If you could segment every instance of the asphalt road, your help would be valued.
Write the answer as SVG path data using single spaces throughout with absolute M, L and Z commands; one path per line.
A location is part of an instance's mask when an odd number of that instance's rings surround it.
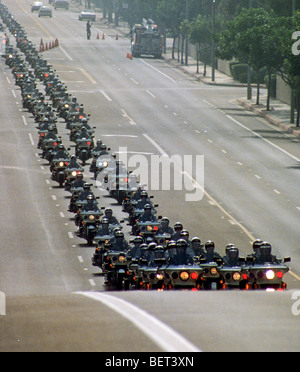
M 42 37 L 45 42 L 59 38 L 60 47 L 45 53 L 44 57 L 55 67 L 59 76 L 92 116 L 92 125 L 96 126 L 96 137 L 102 138 L 114 152 L 122 151 L 121 147 L 127 147 L 131 163 L 142 156 L 151 164 L 151 155 L 193 155 L 204 155 L 204 180 L 205 192 L 201 201 L 186 202 L 187 191 L 150 191 L 159 205 L 159 214 L 168 216 L 172 222 L 181 221 L 193 236 L 199 236 L 203 242 L 213 240 L 222 255 L 227 242 L 235 243 L 243 254 L 251 253 L 251 240 L 258 237 L 270 241 L 277 256 L 292 256 L 292 274 L 287 276 L 289 291 L 282 293 L 251 292 L 193 293 L 189 292 L 153 293 L 134 292 L 104 294 L 103 279 L 91 264 L 93 250 L 75 236 L 75 226 L 67 209 L 69 201 L 66 194 L 51 181 L 48 167 L 38 155 L 36 130 L 32 119 L 20 104 L 20 95 L 7 68 L 0 63 L 0 99 L 2 103 L 0 115 L 0 174 L 1 227 L 0 244 L 0 288 L 7 296 L 7 315 L 0 318 L 0 350 L 37 351 L 134 351 L 183 350 L 184 346 L 190 351 L 278 351 L 299 351 L 299 317 L 292 313 L 293 295 L 299 287 L 300 274 L 299 235 L 300 197 L 298 193 L 300 148 L 298 142 L 237 105 L 235 99 L 245 93 L 241 88 L 207 86 L 196 81 L 162 61 L 147 59 L 126 59 L 130 40 L 121 36 L 115 41 L 116 31 L 99 22 L 95 24 L 91 42 L 85 40 L 85 24 L 78 21 L 78 12 L 73 6 L 69 12 L 55 11 L 53 19 L 39 19 L 36 14 L 30 14 L 30 0 L 3 1 L 26 29 L 30 39 L 38 46 Z M 102 206 L 112 205 L 117 218 L 123 217 L 120 207 L 101 190 L 97 190 Z M 186 175 L 185 180 L 198 179 L 195 171 L 182 168 Z M 67 133 L 62 123 L 59 130 L 65 144 L 69 145 Z M 157 173 L 148 178 L 150 185 L 161 178 Z M 95 39 L 99 31 L 100 40 Z

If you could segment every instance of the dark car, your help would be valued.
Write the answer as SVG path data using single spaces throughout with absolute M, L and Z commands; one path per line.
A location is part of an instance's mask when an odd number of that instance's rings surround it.
M 69 10 L 69 2 L 66 0 L 56 0 L 54 3 L 54 8 L 57 9 L 64 9 Z

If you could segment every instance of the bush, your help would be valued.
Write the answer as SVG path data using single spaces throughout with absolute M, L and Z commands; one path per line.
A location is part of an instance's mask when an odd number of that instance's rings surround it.
M 244 75 L 248 76 L 247 75 L 247 64 L 242 64 L 238 63 L 231 66 L 232 75 L 234 79 L 239 81 L 242 82 L 241 79 L 244 80 Z

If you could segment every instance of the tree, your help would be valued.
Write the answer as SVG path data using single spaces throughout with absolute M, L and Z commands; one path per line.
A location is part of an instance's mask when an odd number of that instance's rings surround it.
M 191 22 L 189 26 L 189 39 L 193 45 L 196 45 L 197 53 L 197 73 L 199 73 L 199 60 L 201 52 L 204 52 L 204 58 L 202 59 L 204 62 L 204 76 L 206 76 L 206 64 L 207 59 L 206 56 L 207 52 L 210 48 L 211 42 L 211 22 L 207 16 L 198 15 L 198 17 Z
M 281 24 L 275 15 L 273 11 L 269 12 L 261 8 L 256 9 L 245 9 L 232 21 L 228 22 L 226 30 L 219 34 L 219 47 L 217 53 L 220 58 L 230 60 L 234 57 L 239 61 L 247 64 L 256 72 L 257 80 L 257 95 L 256 104 L 259 105 L 260 91 L 260 85 L 259 76 L 262 68 L 266 68 L 269 76 L 268 83 L 268 110 L 269 108 L 271 75 L 279 69 L 283 62 L 283 57 L 281 51 L 278 51 L 277 45 L 282 38 L 280 32 L 277 28 Z
M 296 102 L 297 115 L 297 119 L 296 126 L 299 127 L 300 125 L 300 54 L 295 53 L 292 45 L 296 42 L 292 38 L 292 36 L 295 32 L 300 30 L 300 12 L 297 12 L 294 17 L 288 19 L 288 25 L 285 29 L 282 36 L 282 41 L 280 45 L 278 45 L 284 56 L 285 56 L 283 65 L 281 69 L 281 75 L 284 81 L 290 86 L 292 91 L 291 106 L 291 122 L 293 122 L 294 107 Z

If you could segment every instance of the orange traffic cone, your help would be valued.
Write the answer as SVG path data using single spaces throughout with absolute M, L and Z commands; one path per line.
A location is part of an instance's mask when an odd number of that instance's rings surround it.
M 59 42 L 57 38 L 55 41 L 55 47 L 58 47 L 59 46 Z
M 98 31 L 96 39 L 99 40 L 100 39 L 100 35 Z
M 105 40 L 105 34 L 103 32 L 102 39 L 103 40 Z
M 132 60 L 133 58 L 132 54 L 128 52 L 127 54 L 127 58 Z

